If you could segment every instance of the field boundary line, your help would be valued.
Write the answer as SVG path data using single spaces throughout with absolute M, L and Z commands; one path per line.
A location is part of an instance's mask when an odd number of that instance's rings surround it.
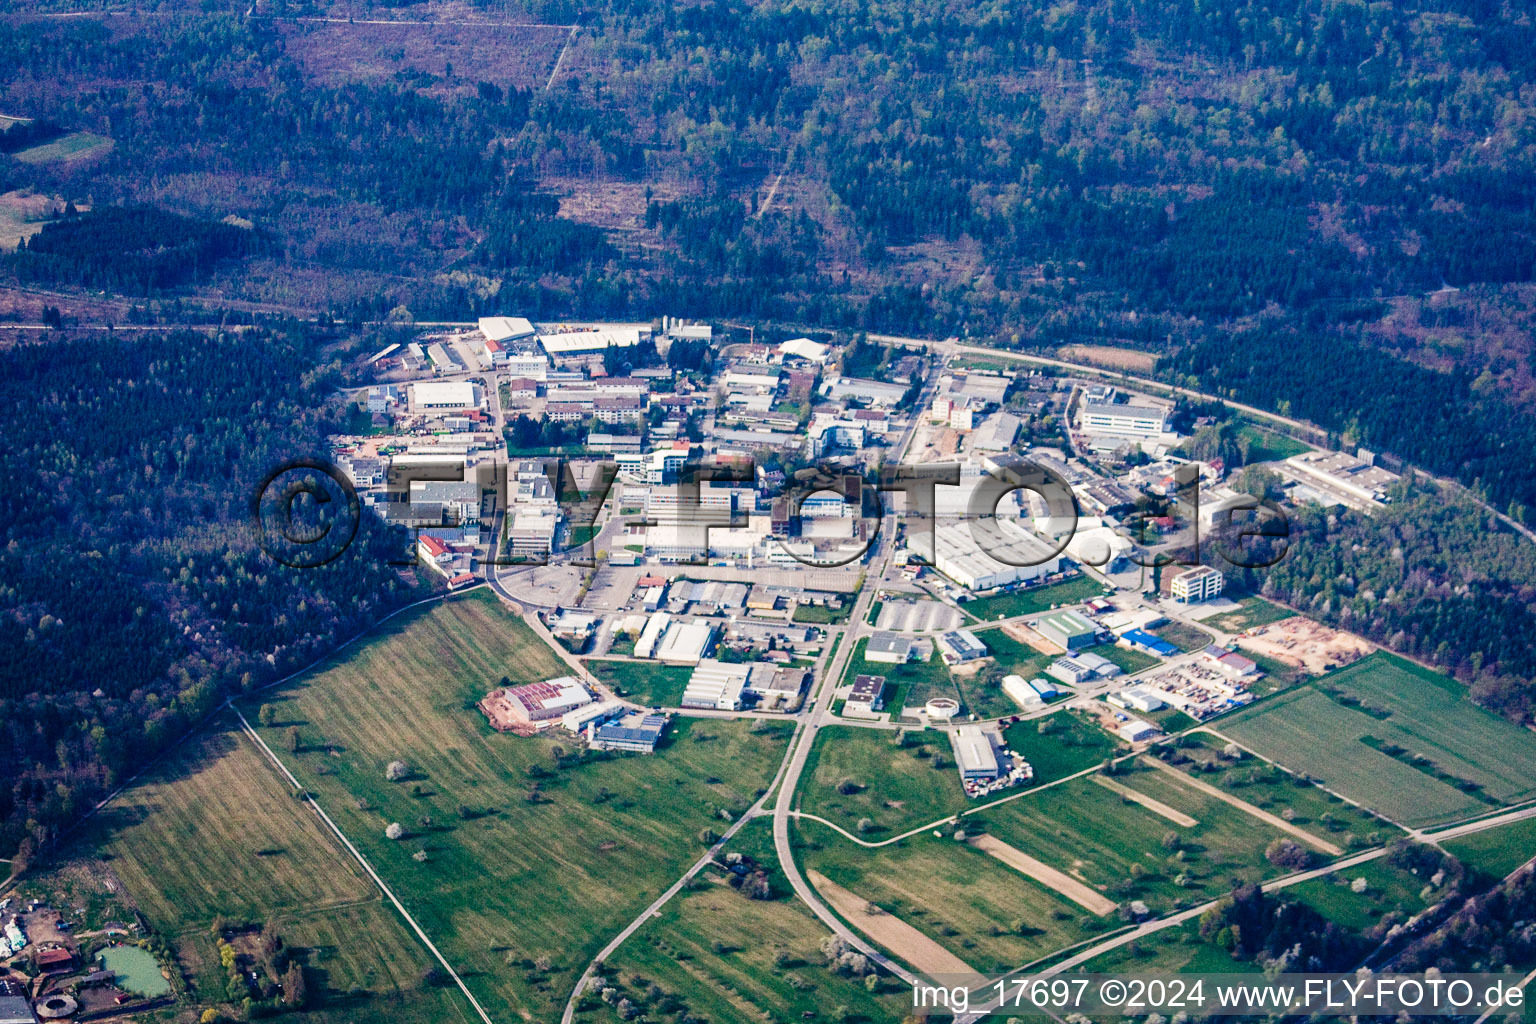
M 1334 857 L 1342 857 L 1346 852 L 1337 845 L 1291 823 L 1282 818 L 1179 770 L 1155 758 L 1144 758 L 1144 761 L 1160 771 L 1171 775 L 1184 785 L 1222 801 L 1255 818 L 1301 840 L 1319 851 Z
M 232 708 L 244 732 L 258 747 L 289 782 L 372 879 L 387 899 L 447 972 L 485 1024 L 494 1024 L 491 1018 L 457 972 L 364 856 L 349 839 L 250 724 L 238 708 Z
M 1109 791 L 1135 803 L 1160 816 L 1182 827 L 1191 828 L 1199 825 L 1199 820 L 1151 796 L 1101 774 L 1097 774 L 1092 777 L 1092 781 Z

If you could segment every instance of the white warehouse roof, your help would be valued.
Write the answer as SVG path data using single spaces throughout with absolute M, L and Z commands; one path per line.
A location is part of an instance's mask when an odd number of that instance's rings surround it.
M 416 408 L 454 408 L 467 409 L 478 408 L 481 402 L 479 385 L 468 381 L 451 381 L 449 382 L 418 382 L 412 384 L 412 399 Z
M 535 330 L 531 322 L 525 318 L 496 316 L 479 318 L 478 328 L 487 340 L 501 342 L 529 337 L 535 334 Z
M 618 327 L 605 329 L 576 331 L 567 333 L 539 334 L 539 340 L 547 352 L 554 355 L 588 351 L 600 351 L 611 347 L 624 348 L 639 344 L 641 333 L 639 328 L 629 327 Z

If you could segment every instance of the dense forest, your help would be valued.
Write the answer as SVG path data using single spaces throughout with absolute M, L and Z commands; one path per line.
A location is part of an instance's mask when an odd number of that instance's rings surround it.
M 302 333 L 249 332 L 234 337 L 193 334 L 93 335 L 0 351 L 0 416 L 3 420 L 3 543 L 0 553 L 0 772 L 0 848 L 44 853 L 56 831 L 229 696 L 300 667 L 424 588 L 387 564 L 398 548 L 370 516 L 343 557 L 320 569 L 286 569 L 259 550 L 250 519 L 251 494 L 266 473 L 294 455 L 325 455 L 324 438 L 337 427 L 322 410 L 336 371 L 322 364 L 316 344 Z

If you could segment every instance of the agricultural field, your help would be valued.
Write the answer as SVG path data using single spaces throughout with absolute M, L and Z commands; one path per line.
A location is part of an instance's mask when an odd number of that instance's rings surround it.
M 1443 848 L 1471 868 L 1488 875 L 1502 877 L 1510 873 L 1536 855 L 1536 819 L 1526 819 L 1444 841 Z
M 360 868 L 323 827 L 250 740 L 225 719 L 190 740 L 91 820 L 71 849 L 72 860 L 26 882 L 20 893 L 44 896 L 79 913 L 85 928 L 128 918 L 126 903 L 140 909 L 155 930 L 169 939 L 193 985 L 193 997 L 204 1004 L 222 1001 L 226 977 L 219 963 L 209 927 L 216 918 L 267 925 L 302 953 L 315 1005 L 297 1020 L 345 1011 L 349 1019 L 361 1022 L 467 1020 L 470 1009 L 457 991 L 422 983 L 433 961 Z
M 1235 633 L 1286 619 L 1296 614 L 1289 609 L 1266 600 L 1256 595 L 1250 595 L 1237 600 L 1239 608 L 1201 620 L 1206 624 L 1227 633 Z
M 1083 964 L 1080 969 L 1087 972 L 1140 974 L 1257 973 L 1261 970 L 1257 964 L 1236 959 L 1218 945 L 1200 940 L 1197 922 L 1193 921 L 1168 928 L 1105 952 Z
M 895 743 L 893 731 L 832 725 L 821 728 L 806 764 L 799 792 L 799 810 L 825 818 L 850 832 L 859 833 L 858 822 L 867 818 L 871 824 L 862 835 L 874 842 L 964 810 L 970 805 L 962 789 L 947 735 L 936 730 L 906 733 L 901 747 Z
M 504 676 L 520 683 L 562 673 L 562 663 L 531 631 L 483 591 L 412 613 L 325 667 L 262 697 L 275 711 L 263 735 L 381 874 L 482 1000 L 545 1019 L 557 1013 L 580 972 L 597 949 L 678 876 L 703 848 L 702 841 L 741 813 L 767 786 L 785 748 L 788 724 L 678 720 L 655 755 L 585 755 L 555 734 L 527 739 L 493 733 L 473 703 Z M 384 767 L 398 758 L 410 766 L 405 781 L 387 781 Z M 289 728 L 299 730 L 299 753 L 288 753 Z M 384 837 L 391 822 L 403 826 L 401 839 Z
M 1391 823 L 1337 797 L 1303 778 L 1247 755 L 1234 759 L 1221 755 L 1224 742 L 1209 733 L 1195 733 L 1177 740 L 1178 748 L 1172 759 L 1177 767 L 1259 809 L 1283 816 L 1292 824 L 1348 850 L 1366 846 L 1374 846 L 1400 837 L 1402 830 Z
M 849 1020 L 885 1021 L 898 1019 L 910 1001 L 910 993 L 897 979 L 883 978 L 876 993 L 868 990 L 861 979 L 838 975 L 825 966 L 819 944 L 832 933 L 794 898 L 774 859 L 770 830 L 766 821 L 747 826 L 725 851 L 742 853 L 770 872 L 772 899 L 749 899 L 728 884 L 725 870 L 707 870 L 608 959 L 606 978 L 625 998 L 652 1013 L 675 1013 L 679 1008 L 712 1021 L 746 1020 L 765 1013 L 785 1021 L 846 1007 Z M 575 1020 L 616 1024 L 622 1019 L 615 1008 L 595 996 L 584 998 Z
M 1152 799 L 1150 807 L 1097 784 L 1092 778 L 1077 779 L 989 809 L 979 815 L 992 836 L 1091 887 L 1115 904 L 1141 899 L 1157 914 L 1229 892 L 1234 880 L 1255 881 L 1277 872 L 1264 858 L 1264 847 L 1280 834 L 1215 798 L 1179 785 L 1150 769 L 1138 769 L 1115 776 L 1111 781 Z
M 1319 778 L 1339 792 L 1407 825 L 1429 825 L 1471 815 L 1494 805 L 1528 799 L 1536 790 L 1536 737 L 1471 704 L 1454 681 L 1382 652 L 1319 679 L 1316 684 L 1273 698 L 1221 721 L 1217 730 L 1262 755 Z
M 71 163 L 110 152 L 114 145 L 112 139 L 86 132 L 75 132 L 63 136 L 52 141 L 17 152 L 14 158 L 27 164 L 39 164 L 55 162 Z
M 639 703 L 657 706 L 678 707 L 692 671 L 688 667 L 663 665 L 652 662 L 609 661 L 590 659 L 583 662 L 594 676 L 610 686 L 617 693 Z
M 1086 363 L 1139 373 L 1149 373 L 1155 369 L 1157 357 L 1155 353 L 1113 346 L 1082 344 L 1071 344 L 1058 347 L 1056 354 L 1060 359 Z
M 1106 590 L 1102 585 L 1084 574 L 1061 582 L 1015 591 L 990 597 L 977 598 L 960 606 L 969 614 L 982 621 L 988 621 L 1038 613 L 1058 606 L 1075 604 L 1094 598 L 1105 596 Z
M 955 841 L 946 830 L 941 839 L 926 833 L 872 851 L 850 843 L 814 822 L 800 820 L 793 827 L 797 861 L 808 871 L 815 871 L 933 939 L 976 971 L 1008 970 L 1111 926 L 1106 920 L 1086 913 L 1082 907 L 1031 881 L 969 843 Z

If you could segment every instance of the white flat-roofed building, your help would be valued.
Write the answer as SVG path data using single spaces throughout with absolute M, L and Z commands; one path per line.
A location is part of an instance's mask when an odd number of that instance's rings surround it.
M 821 365 L 826 362 L 831 351 L 827 345 L 803 337 L 788 340 L 778 345 L 778 351 L 781 356 L 797 358 Z
M 639 327 L 616 326 L 599 329 L 593 329 L 556 333 L 542 333 L 538 335 L 539 342 L 550 355 L 554 356 L 603 351 L 609 348 L 628 348 L 639 344 L 643 333 Z
M 908 386 L 858 378 L 840 377 L 834 381 L 822 384 L 821 391 L 824 396 L 835 401 L 860 400 L 875 405 L 890 407 L 898 404 L 907 391 Z
M 770 392 L 779 388 L 780 376 L 777 371 L 771 372 L 748 372 L 737 370 L 728 370 L 721 378 L 722 384 L 728 389 L 754 389 Z
M 1219 570 L 1210 566 L 1195 566 L 1173 578 L 1170 585 L 1174 600 L 1184 603 L 1193 603 L 1217 597 L 1224 591 L 1224 574 Z
M 996 779 L 1000 773 L 998 758 L 990 736 L 978 726 L 965 725 L 958 728 L 952 735 L 952 742 L 960 774 L 963 780 L 986 782 Z
M 740 710 L 752 667 L 748 664 L 725 663 L 712 659 L 698 661 L 681 699 L 681 706 L 685 708 L 716 710 Z
M 454 381 L 450 382 L 418 382 L 411 385 L 413 410 L 422 413 L 474 410 L 483 408 L 484 400 L 480 385 L 469 381 Z
M 1043 697 L 1021 676 L 1012 673 L 1003 679 L 1001 686 L 1005 694 L 1013 700 L 1022 708 L 1038 707 L 1043 704 Z
M 550 508 L 521 508 L 516 511 L 508 531 L 508 536 L 511 555 L 523 557 L 536 557 L 548 554 L 552 548 L 560 519 L 559 513 Z
M 1011 449 L 1021 427 L 1022 423 L 1018 416 L 1005 412 L 998 412 L 986 418 L 973 436 L 972 444 L 975 449 L 983 451 L 1005 451 Z
M 1116 664 L 1107 658 L 1089 651 L 1077 651 L 1073 656 L 1074 660 L 1089 667 L 1099 678 L 1111 678 L 1122 674 L 1123 670 Z
M 1367 510 L 1388 500 L 1388 488 L 1399 479 L 1398 475 L 1373 464 L 1374 454 L 1369 462 L 1342 452 L 1312 451 L 1288 458 L 1278 466 L 1282 471 L 1294 470 L 1290 475 L 1310 480 L 1326 491 L 1342 492 L 1342 496 Z
M 871 662 L 898 664 L 903 664 L 910 660 L 913 652 L 913 643 L 911 639 L 891 632 L 879 631 L 872 634 L 866 643 L 864 659 Z
M 573 733 L 579 733 L 590 723 L 604 720 L 623 711 L 625 706 L 617 701 L 605 701 L 600 703 L 592 703 L 567 712 L 561 716 L 560 723 L 561 727 Z
M 708 650 L 715 637 L 715 625 L 702 620 L 690 622 L 674 621 L 663 637 L 654 654 L 656 660 L 672 664 L 698 664 Z
M 457 521 L 463 523 L 478 522 L 480 518 L 481 494 L 479 484 L 472 482 L 437 481 L 411 481 L 410 486 L 410 500 L 412 504 L 436 504 L 452 514 Z
M 1127 709 L 1147 713 L 1157 711 L 1165 706 L 1165 702 L 1157 695 L 1141 687 L 1131 687 L 1124 690 L 1109 694 L 1106 699 L 1110 704 Z
M 981 518 L 965 521 L 941 518 L 936 523 L 937 528 L 927 535 L 914 532 L 908 542 L 908 549 L 924 554 L 927 537 L 932 537 L 933 564 L 941 573 L 970 590 L 983 591 L 1015 583 L 1033 581 L 1060 571 L 1060 556 L 1054 545 L 1009 519 L 999 518 Z
M 664 611 L 658 611 L 649 617 L 635 644 L 634 653 L 637 658 L 649 659 L 653 657 L 662 638 L 671 625 L 672 619 L 671 615 Z
M 1167 431 L 1168 408 L 1160 406 L 1124 404 L 1104 404 L 1084 403 L 1080 415 L 1080 424 L 1085 433 L 1117 435 L 1129 438 L 1150 438 L 1159 437 Z
M 548 379 L 549 369 L 549 358 L 541 353 L 509 352 L 504 362 L 512 378 L 523 378 L 542 383 Z
M 478 328 L 486 340 L 501 343 L 533 337 L 536 332 L 532 323 L 527 319 L 520 317 L 491 316 L 478 319 Z

